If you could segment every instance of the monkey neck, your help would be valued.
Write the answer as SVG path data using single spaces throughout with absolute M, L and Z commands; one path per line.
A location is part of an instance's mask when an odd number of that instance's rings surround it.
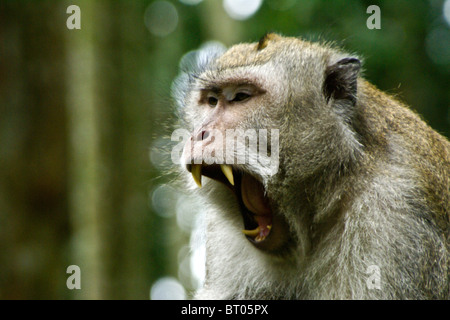
M 394 135 L 407 135 L 412 133 L 403 131 L 395 125 L 395 120 L 402 117 L 404 121 L 416 121 L 413 114 L 395 99 L 380 91 L 374 86 L 361 78 L 358 83 L 358 101 L 354 107 L 351 122 L 345 124 L 350 132 L 354 134 L 360 146 L 359 150 L 353 149 L 351 144 L 339 146 L 330 152 L 329 162 L 321 166 L 309 177 L 303 180 L 304 199 L 307 199 L 310 221 L 312 243 L 317 242 L 316 235 L 324 235 L 333 228 L 342 226 L 341 222 L 344 214 L 349 211 L 352 204 L 350 199 L 354 199 L 363 191 L 364 187 L 359 181 L 370 181 L 379 166 L 389 163 L 393 151 L 389 144 Z M 338 144 L 343 137 L 338 137 L 335 144 Z M 339 157 L 332 155 L 339 153 Z
M 363 80 L 359 82 L 361 92 L 358 98 L 358 102 L 354 107 L 352 120 L 344 124 L 350 133 L 354 134 L 356 143 L 340 143 L 349 137 L 339 135 L 338 130 L 333 134 L 337 137 L 326 161 L 309 176 L 301 178 L 300 197 L 304 210 L 303 214 L 307 214 L 307 222 L 310 226 L 311 233 L 310 235 L 312 247 L 320 242 L 321 238 L 333 229 L 342 227 L 343 216 L 349 211 L 352 204 L 350 199 L 355 199 L 361 191 L 362 186 L 358 182 L 362 179 L 368 181 L 379 163 L 387 160 L 389 151 L 388 145 L 389 135 L 391 130 L 389 118 L 394 116 L 392 111 L 386 112 L 389 108 L 399 109 L 400 103 L 379 91 L 369 83 Z
M 336 208 L 342 208 L 352 192 L 353 188 L 351 183 L 356 177 L 359 167 L 357 161 L 350 159 L 344 163 L 340 163 L 335 166 L 327 166 L 318 171 L 310 177 L 303 181 L 304 188 L 303 188 L 306 199 L 308 199 L 309 206 L 313 209 L 312 214 L 312 221 L 317 222 L 333 214 Z

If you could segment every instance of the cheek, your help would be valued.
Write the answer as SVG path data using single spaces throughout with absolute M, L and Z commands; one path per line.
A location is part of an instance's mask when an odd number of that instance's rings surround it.
M 255 111 L 251 106 L 247 105 L 237 105 L 230 109 L 225 111 L 222 118 L 224 123 L 224 127 L 227 129 L 232 129 L 248 127 L 248 123 L 251 122 L 254 117 Z
M 245 119 L 245 115 L 241 112 L 233 110 L 234 111 L 228 111 L 224 112 L 224 113 L 218 121 L 222 123 L 223 130 L 224 129 L 232 129 L 236 128 L 239 124 L 241 122 Z
M 207 109 L 205 106 L 194 106 L 190 111 L 189 115 L 188 122 L 190 125 L 190 129 L 193 131 L 200 128 L 206 123 L 209 116 L 211 112 L 210 108 Z

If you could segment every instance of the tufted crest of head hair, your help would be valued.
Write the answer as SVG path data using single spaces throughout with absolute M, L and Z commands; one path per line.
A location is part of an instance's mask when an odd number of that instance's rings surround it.
M 275 40 L 281 37 L 274 33 L 266 33 L 263 37 L 262 36 L 257 44 L 257 51 L 259 51 L 267 47 L 268 43 L 273 40 Z

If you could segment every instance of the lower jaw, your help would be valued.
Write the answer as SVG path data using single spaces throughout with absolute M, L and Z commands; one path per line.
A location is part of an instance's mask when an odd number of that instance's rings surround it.
M 229 178 L 224 176 L 218 168 L 213 166 L 203 166 L 200 174 L 222 183 L 233 192 L 240 208 L 240 213 L 243 220 L 243 236 L 257 248 L 263 251 L 278 255 L 284 253 L 291 242 L 290 234 L 288 225 L 285 219 L 274 211 L 273 205 L 267 197 L 263 202 L 267 202 L 266 208 L 271 207 L 263 213 L 255 214 L 248 209 L 244 203 L 242 192 L 242 184 L 243 176 L 249 174 L 233 170 L 233 174 L 234 182 L 232 186 L 229 182 Z M 257 187 L 263 188 L 259 181 L 252 177 L 252 178 L 259 182 Z M 191 167 L 187 168 L 190 172 Z M 250 178 L 247 175 L 246 179 Z
M 234 192 L 238 202 L 240 208 L 240 212 L 243 219 L 244 228 L 242 231 L 245 236 L 253 243 L 259 243 L 265 240 L 270 234 L 272 227 L 273 222 L 271 213 L 263 215 L 260 215 L 253 213 L 246 207 L 241 190 L 242 190 L 242 186 L 243 174 L 235 174 L 235 185 Z
M 266 252 L 278 255 L 282 254 L 289 249 L 291 241 L 289 228 L 286 220 L 272 209 L 270 215 L 256 215 L 249 211 L 245 206 L 242 199 L 242 195 L 240 193 L 234 192 L 238 201 L 243 222 L 244 228 L 243 233 L 249 242 L 259 249 Z M 241 185 L 242 175 L 237 175 L 237 180 L 235 177 L 236 187 L 240 189 Z M 261 229 L 251 235 L 247 234 L 256 230 L 257 228 Z

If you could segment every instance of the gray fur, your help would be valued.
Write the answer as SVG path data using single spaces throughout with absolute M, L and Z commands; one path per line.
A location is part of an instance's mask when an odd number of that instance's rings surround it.
M 210 83 L 221 84 L 241 78 L 253 80 L 267 90 L 263 102 L 256 104 L 251 112 L 239 113 L 238 128 L 278 128 L 280 132 L 280 166 L 276 175 L 261 177 L 267 194 L 275 204 L 275 209 L 288 222 L 292 240 L 288 252 L 280 255 L 264 252 L 252 245 L 241 233 L 242 222 L 235 199 L 223 186 L 214 181 L 207 181 L 198 194 L 209 210 L 206 216 L 206 283 L 195 297 L 201 299 L 450 299 L 449 276 L 450 144 L 401 103 L 381 92 L 359 77 L 355 68 L 350 69 L 357 85 L 351 95 L 330 95 L 329 99 L 323 94 L 327 68 L 346 58 L 354 58 L 328 46 L 273 35 L 258 44 L 241 44 L 220 55 L 216 54 L 193 73 L 186 72 L 178 79 L 174 90 L 178 103 L 184 108 L 183 121 L 190 128 L 200 128 L 208 110 L 198 107 L 198 89 Z M 369 268 L 374 264 L 380 269 L 380 289 L 370 288 L 367 283 Z M 247 172 L 265 172 L 259 168 L 242 165 Z

